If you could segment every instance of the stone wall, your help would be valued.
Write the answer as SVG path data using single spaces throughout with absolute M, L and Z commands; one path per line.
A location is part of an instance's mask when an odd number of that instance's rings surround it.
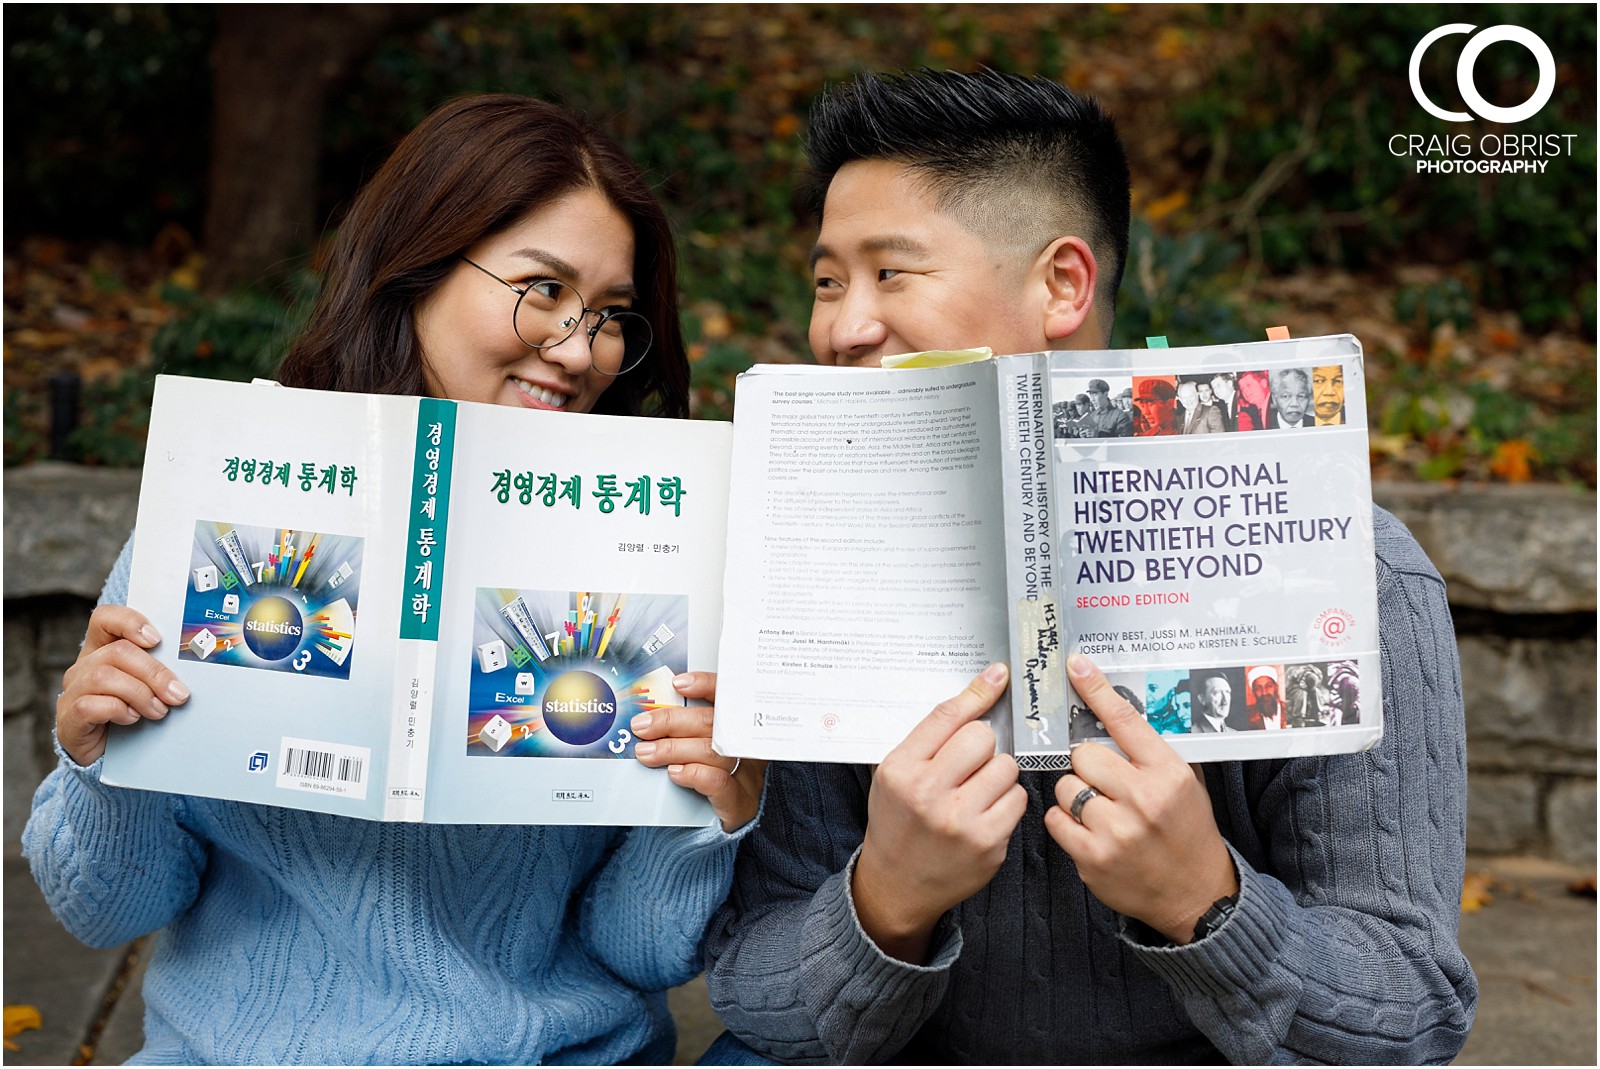
M 1489 853 L 1538 853 L 1588 865 L 1594 862 L 1596 821 L 1596 499 L 1592 493 L 1551 486 L 1461 487 L 1379 484 L 1374 495 L 1410 527 L 1447 580 L 1462 656 L 1469 752 L 1469 847 Z M 5 473 L 4 552 L 4 741 L 5 833 L 8 852 L 14 851 L 33 788 L 53 762 L 48 743 L 61 672 L 74 660 L 93 601 L 135 518 L 138 474 L 43 464 Z

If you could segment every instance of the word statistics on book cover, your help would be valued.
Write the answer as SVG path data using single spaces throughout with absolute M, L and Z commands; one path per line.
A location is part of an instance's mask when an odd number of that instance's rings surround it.
M 719 631 L 730 435 L 726 424 L 546 413 L 412 397 L 383 397 L 162 377 L 157 383 L 137 525 L 129 603 L 147 615 L 166 639 L 154 652 L 190 686 L 192 697 L 163 720 L 112 733 L 105 765 L 106 782 L 380 819 L 455 823 L 708 824 L 715 819 L 700 797 L 636 762 L 630 720 L 640 712 L 683 703 L 670 681 L 688 668 L 714 666 Z
M 1009 661 L 1013 673 L 1008 699 L 990 715 L 1000 745 L 1028 769 L 1065 768 L 1071 746 L 1106 733 L 1066 680 L 1065 657 L 1076 650 L 1093 658 L 1115 688 L 1189 761 L 1347 753 L 1372 746 L 1382 721 L 1371 497 L 1361 350 L 1354 337 L 1339 336 L 1196 348 L 1032 354 L 923 370 L 756 368 L 738 383 L 727 586 L 715 741 L 725 753 L 781 759 L 878 762 L 937 702 L 960 691 L 987 662 Z
M 1073 746 L 1105 734 L 1065 676 L 1065 655 L 1082 650 L 1187 760 L 1203 761 L 1345 752 L 1371 747 L 1382 731 L 1366 417 L 1359 344 L 1337 337 L 1183 349 L 1035 354 L 925 369 L 867 370 L 764 365 L 739 378 L 735 424 L 542 413 L 432 399 L 341 394 L 165 377 L 157 381 L 128 598 L 167 638 L 154 652 L 189 684 L 193 697 L 164 720 L 111 733 L 106 782 L 387 820 L 477 823 L 711 824 L 705 801 L 636 761 L 629 723 L 639 713 L 682 704 L 670 681 L 683 670 L 719 670 L 714 745 L 726 756 L 876 763 L 933 707 L 993 659 L 1012 664 L 1011 691 L 990 716 L 999 744 L 1027 768 L 1062 768 Z

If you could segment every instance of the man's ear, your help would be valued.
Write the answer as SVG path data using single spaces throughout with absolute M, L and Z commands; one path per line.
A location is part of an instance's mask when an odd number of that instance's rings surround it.
M 1075 236 L 1064 236 L 1053 241 L 1041 254 L 1037 263 L 1043 272 L 1046 295 L 1044 314 L 1044 336 L 1052 342 L 1076 335 L 1093 318 L 1095 291 L 1098 273 L 1094 255 L 1085 241 Z M 1080 338 L 1086 348 L 1099 344 L 1090 330 Z

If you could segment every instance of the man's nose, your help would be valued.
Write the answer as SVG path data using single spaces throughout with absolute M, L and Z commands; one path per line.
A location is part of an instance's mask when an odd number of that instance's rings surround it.
M 858 288 L 853 292 L 846 294 L 829 326 L 828 338 L 829 346 L 842 363 L 858 362 L 874 355 L 882 356 L 881 348 L 887 340 L 889 333 L 871 291 Z

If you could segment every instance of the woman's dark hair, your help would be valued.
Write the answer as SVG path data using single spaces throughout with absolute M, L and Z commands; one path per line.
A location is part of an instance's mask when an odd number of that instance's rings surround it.
M 640 170 L 615 142 L 574 112 L 532 98 L 498 93 L 460 98 L 439 107 L 406 137 L 356 198 L 335 239 L 322 289 L 308 324 L 283 361 L 278 377 L 285 386 L 390 394 L 425 395 L 421 349 L 412 312 L 446 279 L 466 250 L 538 208 L 580 188 L 594 188 L 626 217 L 634 230 L 636 307 L 651 323 L 655 343 L 643 364 L 615 380 L 595 404 L 596 413 L 687 416 L 689 373 L 677 308 L 676 256 L 667 218 Z

